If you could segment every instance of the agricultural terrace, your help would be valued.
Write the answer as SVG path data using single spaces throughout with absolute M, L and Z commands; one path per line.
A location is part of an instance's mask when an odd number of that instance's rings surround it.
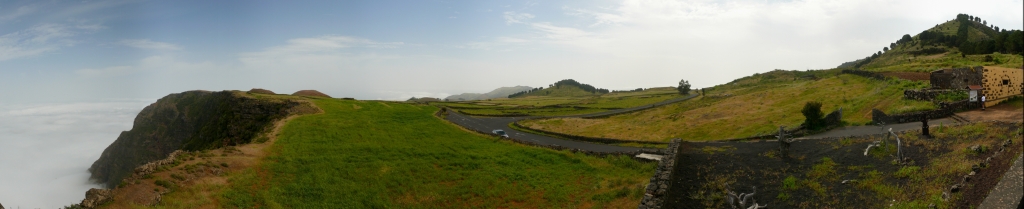
M 868 124 L 871 120 L 871 109 L 876 108 L 891 114 L 937 109 L 936 105 L 930 102 L 902 99 L 903 90 L 927 87 L 927 83 L 894 79 L 882 81 L 854 75 L 840 74 L 838 70 L 811 71 L 776 71 L 745 77 L 709 90 L 705 96 L 644 111 L 595 119 L 569 118 L 558 118 L 520 121 L 520 124 L 537 129 L 584 136 L 635 140 L 664 141 L 674 138 L 695 141 L 739 138 L 771 133 L 778 130 L 778 126 L 797 127 L 806 119 L 800 112 L 806 102 L 818 101 L 823 104 L 822 111 L 828 113 L 842 107 L 844 122 L 857 125 Z
M 675 88 L 667 87 L 653 88 L 635 92 L 617 92 L 580 96 L 526 96 L 514 98 L 505 98 L 475 101 L 435 103 L 452 108 L 465 114 L 483 116 L 551 116 L 574 115 L 601 112 L 609 110 L 642 106 L 680 97 L 682 97 Z M 572 86 L 565 86 L 560 89 L 567 89 L 576 88 Z
M 266 158 L 256 167 L 231 175 L 231 186 L 221 193 L 220 206 L 231 208 L 273 207 L 294 208 L 610 208 L 634 207 L 642 198 L 644 187 L 657 164 L 639 162 L 627 156 L 598 157 L 526 146 L 495 138 L 468 132 L 433 115 L 438 107 L 399 103 L 326 99 L 314 99 L 315 103 L 327 113 L 299 117 L 286 124 Z

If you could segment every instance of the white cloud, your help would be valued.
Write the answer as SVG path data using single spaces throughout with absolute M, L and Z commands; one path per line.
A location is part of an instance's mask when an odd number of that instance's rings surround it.
M 129 39 L 118 42 L 119 44 L 127 46 L 141 49 L 164 50 L 178 50 L 182 49 L 178 46 L 170 43 L 153 41 L 148 39 Z
M 76 74 L 87 76 L 112 76 L 123 75 L 131 72 L 134 69 L 130 66 L 115 66 L 111 67 L 97 69 L 80 69 L 75 71 Z
M 0 23 L 17 19 L 17 18 L 31 14 L 35 12 L 36 8 L 32 6 L 22 6 L 20 7 L 19 7 L 11 13 L 0 15 Z
M 4 206 L 8 208 L 56 208 L 80 202 L 88 189 L 102 187 L 88 182 L 89 174 L 87 169 L 100 155 L 105 148 L 116 139 L 121 132 L 131 129 L 133 119 L 137 113 L 151 101 L 124 102 L 72 103 L 55 104 L 27 105 L 15 107 L 0 106 L 0 161 L 0 184 L 7 188 L 19 188 L 0 190 Z
M 47 52 L 59 49 L 61 47 L 74 45 L 77 41 L 70 39 L 79 34 L 94 31 L 87 27 L 84 29 L 80 27 L 72 27 L 62 24 L 39 24 L 30 28 L 10 33 L 0 36 L 0 61 L 35 56 Z
M 506 24 L 520 23 L 524 23 L 524 21 L 526 21 L 535 17 L 534 15 L 527 13 L 519 13 L 508 11 L 504 13 L 504 17 L 506 21 Z

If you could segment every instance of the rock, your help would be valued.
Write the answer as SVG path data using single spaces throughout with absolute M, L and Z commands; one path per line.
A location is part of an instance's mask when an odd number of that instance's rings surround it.
M 975 176 L 977 173 L 973 171 L 968 174 L 970 176 Z
M 94 208 L 103 204 L 111 200 L 112 196 L 111 190 L 107 189 L 102 189 L 92 188 L 86 192 L 86 198 L 81 202 L 81 206 L 85 208 Z
M 980 171 L 980 166 L 976 164 L 971 166 L 973 167 L 971 168 L 972 172 L 976 172 Z
M 970 181 L 972 175 L 966 175 L 964 176 L 963 177 L 963 182 L 965 182 L 965 183 Z
M 933 209 L 937 208 L 937 205 L 933 203 L 929 204 L 928 207 L 929 209 Z
M 961 187 L 959 184 L 955 184 L 951 187 L 950 192 L 953 193 L 959 192 L 959 191 Z
M 970 150 L 976 153 L 981 153 L 982 151 L 982 146 L 980 145 L 974 145 L 969 147 Z

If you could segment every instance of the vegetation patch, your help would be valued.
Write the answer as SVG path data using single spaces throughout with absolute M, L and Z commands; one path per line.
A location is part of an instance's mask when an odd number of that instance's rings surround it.
M 634 207 L 642 197 L 642 191 L 656 164 L 635 161 L 628 156 L 593 157 L 581 154 L 530 147 L 466 132 L 432 115 L 438 108 L 408 104 L 390 104 L 364 103 L 358 112 L 352 106 L 356 101 L 322 99 L 315 102 L 327 113 L 301 117 L 293 120 L 284 127 L 269 156 L 259 165 L 231 178 L 231 186 L 220 195 L 222 207 L 237 208 L 268 207 L 303 208 L 341 207 L 362 208 L 394 208 L 513 207 L 517 208 Z

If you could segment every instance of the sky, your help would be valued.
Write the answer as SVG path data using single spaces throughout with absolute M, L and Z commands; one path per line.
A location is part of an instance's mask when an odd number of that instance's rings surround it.
M 20 206 L 33 207 L 46 199 L 85 194 L 83 171 L 120 132 L 131 128 L 131 119 L 145 105 L 168 94 L 192 90 L 246 90 L 260 87 L 284 94 L 311 88 L 335 97 L 389 100 L 404 100 L 411 97 L 441 97 L 463 93 L 483 93 L 503 86 L 546 86 L 564 78 L 612 90 L 674 86 L 683 78 L 697 88 L 718 85 L 747 75 L 779 69 L 793 70 L 826 69 L 873 54 L 906 34 L 912 35 L 966 13 L 1005 29 L 1021 29 L 1024 24 L 1023 0 L 801 0 L 783 1 L 757 0 L 593 0 L 503 1 L 499 0 L 335 1 L 296 1 L 234 0 L 200 1 L 100 0 L 96 1 L 0 0 L 0 186 L 22 190 L 0 189 L 0 203 L 7 205 L 14 199 L 26 202 Z M 75 181 L 75 189 L 60 191 L 57 185 Z

